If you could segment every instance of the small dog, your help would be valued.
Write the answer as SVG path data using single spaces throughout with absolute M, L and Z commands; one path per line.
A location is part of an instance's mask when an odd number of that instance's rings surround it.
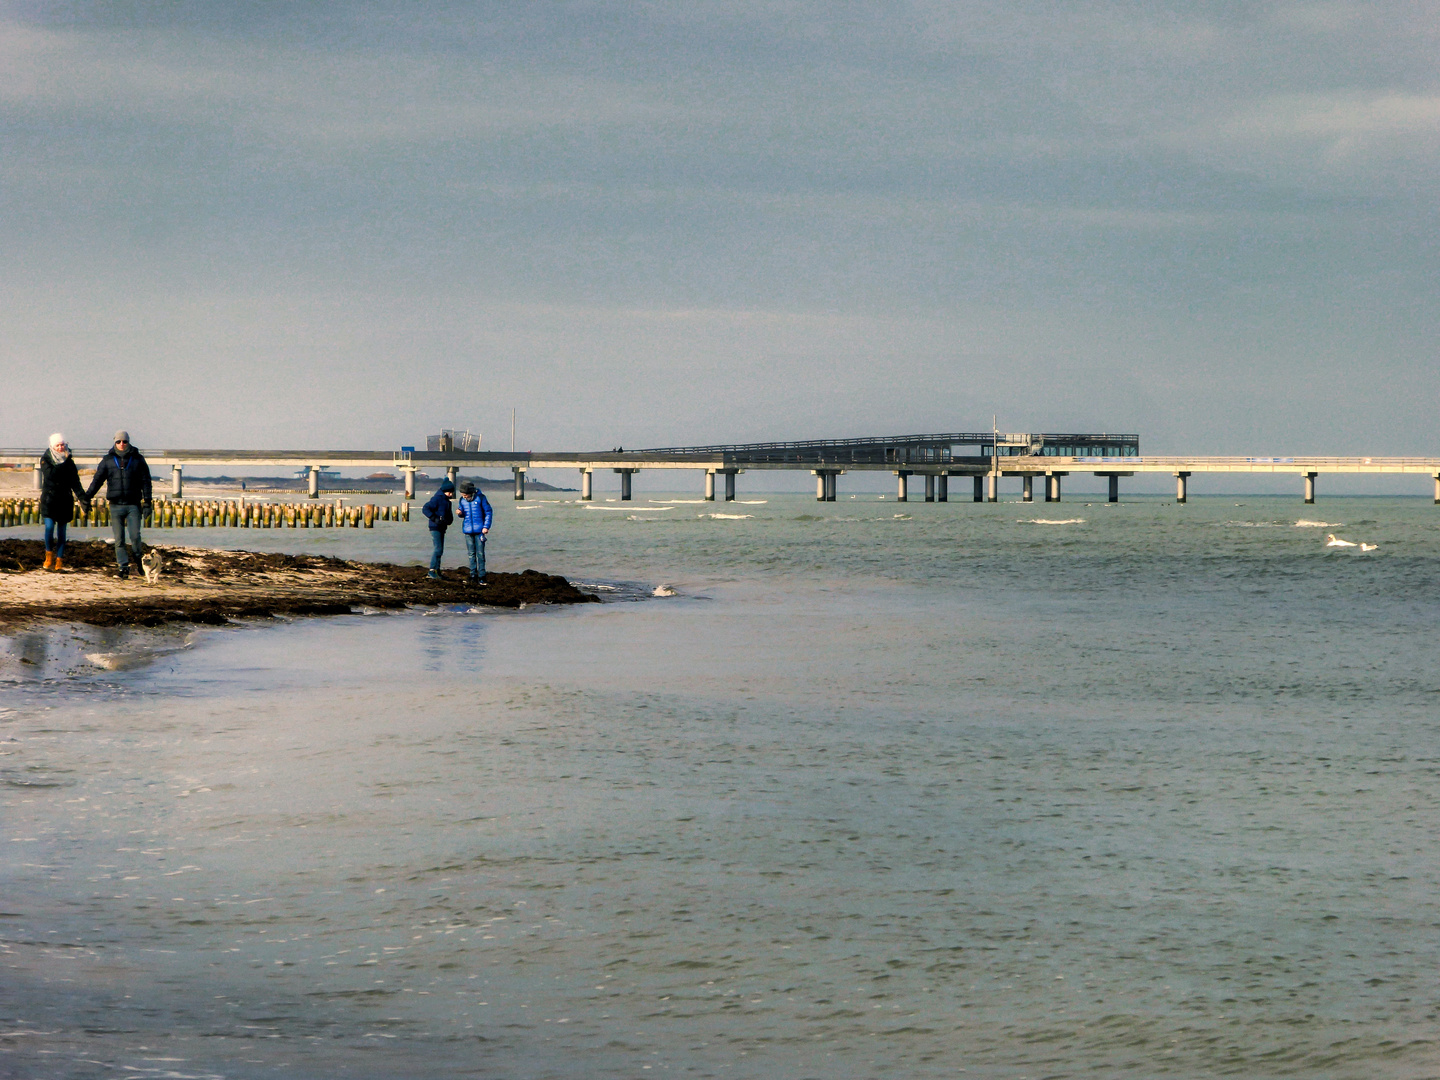
M 158 584 L 163 568 L 163 560 L 160 552 L 152 548 L 141 557 L 140 562 L 147 584 Z

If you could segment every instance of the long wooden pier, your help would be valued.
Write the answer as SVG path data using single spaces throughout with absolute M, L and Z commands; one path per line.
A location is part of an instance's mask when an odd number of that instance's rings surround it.
M 322 468 L 390 469 L 403 474 L 407 499 L 413 497 L 417 470 L 443 470 L 453 478 L 460 470 L 508 469 L 513 473 L 515 499 L 524 499 L 526 473 L 539 469 L 575 469 L 580 473 L 582 501 L 592 499 L 592 474 L 609 470 L 620 476 L 622 502 L 631 499 L 631 477 L 641 470 L 678 469 L 703 473 L 704 498 L 716 499 L 716 476 L 723 477 L 723 499 L 734 500 L 737 474 L 750 471 L 808 471 L 816 476 L 817 500 L 834 501 L 840 476 L 852 472 L 891 472 L 897 479 L 897 499 L 909 500 L 909 477 L 923 477 L 926 501 L 948 501 L 950 477 L 972 477 L 974 501 L 997 501 L 1000 477 L 1021 477 L 1023 499 L 1032 500 L 1034 479 L 1042 479 L 1045 501 L 1060 501 L 1063 477 L 1084 473 L 1109 478 L 1109 500 L 1118 502 L 1119 478 L 1145 473 L 1170 473 L 1176 480 L 1176 501 L 1186 501 L 1190 476 L 1209 473 L 1291 474 L 1302 478 L 1305 502 L 1314 502 L 1317 476 L 1327 474 L 1425 475 L 1433 478 L 1435 503 L 1440 504 L 1440 457 L 1232 456 L 1140 455 L 1137 434 L 957 432 L 849 439 L 580 452 L 486 452 L 310 449 L 306 450 L 141 449 L 153 470 L 171 468 L 170 497 L 183 496 L 183 470 L 188 467 L 279 468 L 309 470 L 309 497 L 319 498 Z M 0 464 L 34 467 L 38 486 L 40 449 L 0 449 Z M 107 450 L 74 450 L 77 464 L 95 465 Z

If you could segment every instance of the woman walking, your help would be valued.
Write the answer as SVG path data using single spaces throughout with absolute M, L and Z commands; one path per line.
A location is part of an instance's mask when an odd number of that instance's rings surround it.
M 63 434 L 55 433 L 50 436 L 49 447 L 40 460 L 41 478 L 40 510 L 43 521 L 45 554 L 44 570 L 64 571 L 63 559 L 67 527 L 73 515 L 76 499 L 88 510 L 88 500 L 80 483 L 78 470 Z

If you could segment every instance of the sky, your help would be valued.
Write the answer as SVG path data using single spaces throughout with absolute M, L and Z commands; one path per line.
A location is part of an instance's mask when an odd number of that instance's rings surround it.
M 139 4 L 0 3 L 0 446 L 38 446 L 58 428 L 77 446 L 102 446 L 123 425 L 141 447 L 395 448 L 448 426 L 482 431 L 485 449 L 508 449 L 513 408 L 519 450 L 576 450 L 958 430 L 1137 431 L 1148 453 L 1440 455 L 1435 419 L 1440 351 L 1440 4 L 1432 2 L 788 2 Z

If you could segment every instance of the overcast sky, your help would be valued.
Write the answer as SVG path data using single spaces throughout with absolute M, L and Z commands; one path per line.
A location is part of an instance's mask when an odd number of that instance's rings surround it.
M 486 449 L 508 449 L 512 406 L 522 449 L 580 449 L 986 428 L 1137 431 L 1149 452 L 1440 454 L 1436 381 L 1440 371 L 1440 6 L 1435 3 L 951 3 L 731 2 L 416 4 L 227 3 L 0 3 L 0 445 L 38 445 L 57 427 L 79 445 L 100 445 L 123 423 L 142 447 L 394 447 L 449 425 L 483 430 Z

